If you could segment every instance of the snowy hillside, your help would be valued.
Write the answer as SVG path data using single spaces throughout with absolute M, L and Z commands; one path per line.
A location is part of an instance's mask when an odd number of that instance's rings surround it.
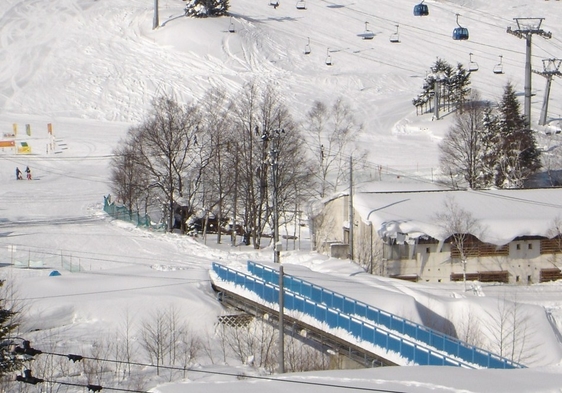
M 167 378 L 150 375 L 136 385 L 106 373 L 91 381 L 107 387 L 131 388 L 173 393 L 197 388 L 208 393 L 231 391 L 258 389 L 285 391 L 288 384 L 238 381 L 237 374 L 257 372 L 233 358 L 223 359 L 214 336 L 217 316 L 231 311 L 222 309 L 209 286 L 208 272 L 211 261 L 243 265 L 247 259 L 266 262 L 272 259 L 271 249 L 256 251 L 243 247 L 217 246 L 213 241 L 147 231 L 108 218 L 102 210 L 103 196 L 109 194 L 109 164 L 112 151 L 130 126 L 143 120 L 152 98 L 164 92 L 185 100 L 198 100 L 210 87 L 222 87 L 234 93 L 247 81 L 275 85 L 296 119 L 301 120 L 315 99 L 330 103 L 343 96 L 364 128 L 356 143 L 369 150 L 368 167 L 382 166 L 424 177 L 438 167 L 437 144 L 450 125 L 452 115 L 433 122 L 431 114 L 417 116 L 411 101 L 421 90 L 423 78 L 437 57 L 469 67 L 470 53 L 480 69 L 472 74 L 472 85 L 486 99 L 498 101 L 507 82 L 512 82 L 522 98 L 524 83 L 525 41 L 506 33 L 507 26 L 516 27 L 513 18 L 544 17 L 542 28 L 553 33 L 552 39 L 533 37 L 533 69 L 542 70 L 542 59 L 562 57 L 562 2 L 551 0 L 474 0 L 428 1 L 430 16 L 415 17 L 411 0 L 306 0 L 306 10 L 297 10 L 295 2 L 282 0 L 276 9 L 265 0 L 230 0 L 232 18 L 192 20 L 183 16 L 183 0 L 160 0 L 160 27 L 153 31 L 153 0 L 1 0 L 0 11 L 0 136 L 13 133 L 13 123 L 18 124 L 17 142 L 31 145 L 32 155 L 16 154 L 9 149 L 0 149 L 0 277 L 14 282 L 18 290 L 10 295 L 28 305 L 21 334 L 43 350 L 60 353 L 90 353 L 123 331 L 123 325 L 130 321 L 135 343 L 140 342 L 140 326 L 159 311 L 174 309 L 209 346 L 209 353 L 200 356 L 182 384 L 165 384 Z M 389 369 L 288 375 L 284 378 L 312 384 L 298 389 L 314 392 L 327 389 L 318 383 L 352 386 L 365 390 L 412 392 L 447 391 L 559 392 L 562 352 L 559 333 L 562 328 L 562 285 L 556 283 L 523 287 L 477 286 L 465 294 L 460 284 L 431 285 L 379 280 L 362 273 L 355 264 L 310 253 L 306 229 L 300 242 L 281 256 L 290 270 L 342 285 L 336 289 L 367 301 L 371 293 L 376 303 L 408 318 L 424 321 L 423 309 L 452 320 L 467 315 L 489 322 L 498 298 L 521 302 L 529 317 L 529 341 L 536 350 L 526 358 L 532 368 L 508 373 L 430 368 L 421 370 Z M 533 73 L 532 121 L 540 135 L 546 130 L 537 126 L 546 79 Z M 562 88 L 560 78 L 553 78 L 549 114 L 555 126 L 562 116 Z M 454 41 L 450 35 L 458 23 L 470 30 L 469 41 Z M 15 167 L 31 167 L 35 181 L 15 181 Z M 52 370 L 51 378 L 68 382 L 87 382 L 82 370 L 69 378 Z M 559 145 L 559 134 L 540 139 L 543 146 Z M 84 391 L 79 387 L 53 385 L 53 391 Z M 501 56 L 505 74 L 492 73 Z M 373 40 L 362 40 L 366 27 L 375 34 Z M 34 367 L 34 375 L 46 376 L 47 369 Z M 146 361 L 137 346 L 136 361 Z M 47 133 L 47 124 L 53 124 L 53 137 Z M 397 31 L 400 43 L 389 42 Z M 48 276 L 55 269 L 61 276 Z M 308 43 L 312 52 L 303 53 Z
M 371 146 L 371 160 L 375 163 L 410 169 L 436 167 L 436 143 L 448 126 L 431 122 L 431 116 L 416 117 L 411 101 L 421 90 L 423 78 L 438 56 L 452 64 L 459 62 L 468 67 L 471 58 L 481 69 L 472 75 L 472 87 L 480 91 L 484 99 L 496 101 L 501 97 L 503 87 L 510 80 L 522 94 L 524 85 L 525 41 L 506 33 L 507 26 L 517 27 L 513 18 L 539 17 L 544 19 L 542 28 L 553 33 L 553 39 L 533 38 L 533 68 L 541 71 L 543 58 L 560 57 L 562 32 L 556 17 L 562 12 L 557 1 L 429 1 L 430 16 L 413 16 L 413 2 L 409 0 L 385 1 L 306 1 L 307 10 L 297 10 L 293 2 L 283 1 L 275 10 L 267 1 L 231 0 L 231 18 L 195 20 L 183 17 L 184 2 L 177 0 L 160 0 L 160 28 L 152 30 L 153 2 L 136 0 L 60 0 L 42 3 L 7 0 L 0 6 L 3 61 L 0 68 L 2 114 L 26 114 L 52 120 L 66 117 L 127 122 L 141 121 L 152 97 L 159 92 L 173 93 L 186 100 L 197 99 L 213 85 L 235 90 L 250 79 L 276 86 L 297 120 L 301 119 L 315 99 L 331 102 L 342 95 L 353 106 L 356 118 L 363 123 L 365 132 L 357 141 Z M 533 74 L 533 121 L 537 122 L 544 93 L 545 78 Z M 559 78 L 554 78 L 550 107 L 551 118 L 560 118 L 562 90 Z M 457 27 L 456 14 L 460 14 L 458 23 L 470 30 L 469 41 L 456 41 L 451 38 L 452 30 Z M 366 27 L 376 35 L 373 40 L 363 40 L 361 36 Z M 494 74 L 493 69 L 500 61 L 501 55 L 505 74 Z M 397 31 L 401 43 L 391 43 L 389 37 Z M 304 48 L 310 42 L 311 53 L 305 56 Z M 329 55 L 333 65 L 328 67 L 324 62 Z M 231 22 L 236 33 L 228 33 Z

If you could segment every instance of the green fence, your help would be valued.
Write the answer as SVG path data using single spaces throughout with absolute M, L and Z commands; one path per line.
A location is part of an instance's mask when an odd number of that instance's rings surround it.
M 165 226 L 162 224 L 153 225 L 149 216 L 147 215 L 141 215 L 137 212 L 133 212 L 129 211 L 126 207 L 122 205 L 118 205 L 112 201 L 110 195 L 104 197 L 104 211 L 112 217 L 121 220 L 133 223 L 137 226 L 144 227 L 149 227 L 153 229 L 161 229 Z

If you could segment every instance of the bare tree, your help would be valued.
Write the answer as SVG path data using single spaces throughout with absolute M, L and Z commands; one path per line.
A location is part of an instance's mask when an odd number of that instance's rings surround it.
M 330 107 L 320 101 L 315 101 L 307 115 L 305 123 L 306 137 L 308 148 L 312 154 L 312 160 L 315 170 L 314 174 L 317 186 L 317 195 L 323 197 L 336 191 L 348 177 L 349 171 L 349 157 L 353 156 L 355 162 L 359 164 L 364 162 L 365 152 L 358 149 L 353 143 L 355 136 L 362 130 L 362 125 L 358 124 L 352 114 L 351 108 L 346 104 L 342 98 L 338 98 Z
M 132 136 L 134 144 L 137 148 L 138 162 L 150 177 L 151 184 L 159 189 L 165 197 L 169 204 L 168 227 L 169 231 L 173 230 L 173 221 L 176 199 L 183 196 L 183 187 L 184 179 L 189 171 L 195 171 L 196 180 L 200 178 L 201 165 L 197 158 L 199 157 L 198 138 L 200 139 L 198 130 L 201 118 L 197 105 L 181 106 L 171 98 L 163 96 L 154 100 L 151 115 L 141 126 L 132 130 Z
M 246 244 L 249 244 L 251 239 L 255 248 L 261 248 L 261 239 L 267 226 L 271 225 L 272 211 L 272 178 L 271 173 L 273 154 L 277 163 L 277 192 L 280 197 L 279 201 L 281 209 L 285 209 L 285 205 L 292 205 L 296 199 L 295 185 L 304 178 L 306 155 L 302 148 L 303 142 L 297 126 L 276 90 L 270 86 L 260 89 L 254 84 L 248 84 L 236 98 L 233 105 L 233 132 L 236 139 L 231 142 L 236 150 L 235 160 L 236 164 L 236 202 L 241 208 L 236 207 L 243 217 L 243 224 L 246 235 Z
M 277 364 L 277 334 L 275 328 L 268 324 L 258 320 L 257 319 L 245 326 L 232 327 L 223 324 L 220 332 L 226 349 L 241 362 L 259 368 L 264 368 L 271 372 L 275 371 Z
M 485 186 L 481 177 L 484 172 L 483 165 L 481 158 L 483 149 L 484 110 L 490 104 L 481 102 L 478 92 L 474 91 L 471 96 L 469 101 L 464 105 L 464 111 L 456 113 L 454 124 L 450 129 L 439 146 L 440 154 L 439 158 L 443 173 L 449 174 L 456 177 L 462 177 L 466 183 L 470 188 L 475 189 Z
M 119 142 L 118 147 L 114 150 L 111 162 L 111 185 L 112 191 L 128 210 L 130 215 L 135 211 L 140 211 L 141 207 L 141 201 L 144 208 L 144 213 L 147 213 L 149 201 L 150 179 L 143 171 L 143 167 L 139 161 L 136 153 L 137 148 L 134 144 L 135 140 L 130 138 Z M 133 128 L 130 132 L 136 132 Z
M 524 313 L 524 305 L 515 300 L 509 300 L 505 298 L 497 298 L 497 309 L 487 313 L 492 323 L 486 327 L 491 338 L 490 349 L 499 355 L 509 359 L 514 362 L 520 363 L 531 360 L 538 352 L 537 348 L 533 349 L 529 348 L 530 344 L 528 340 L 530 333 L 529 329 L 531 329 L 529 316 Z
M 482 347 L 483 343 L 482 336 L 483 334 L 480 328 L 480 322 L 476 314 L 473 309 L 470 308 L 461 314 L 459 313 L 454 313 L 452 317 L 448 319 L 453 321 L 458 338 L 462 341 L 477 347 Z
M 217 234 L 217 243 L 221 243 L 222 232 L 220 226 L 223 221 L 223 217 L 227 214 L 227 198 L 235 186 L 235 176 L 231 176 L 236 169 L 232 164 L 232 151 L 231 147 L 236 145 L 232 131 L 232 121 L 230 113 L 232 104 L 223 90 L 213 89 L 208 92 L 201 102 L 202 110 L 204 114 L 203 123 L 205 133 L 209 135 L 208 139 L 210 147 L 210 158 L 208 167 L 204 174 L 204 180 L 206 192 L 204 209 L 215 213 L 219 227 Z
M 460 207 L 453 197 L 448 196 L 444 202 L 443 211 L 436 214 L 436 219 L 442 229 L 445 241 L 450 243 L 451 251 L 452 256 L 454 251 L 458 251 L 460 262 L 462 264 L 464 289 L 466 292 L 466 268 L 468 256 L 478 247 L 478 238 L 482 236 L 483 230 L 478 220 L 473 217 L 472 213 Z
M 157 375 L 160 375 L 160 368 L 166 356 L 169 355 L 170 349 L 170 340 L 169 342 L 170 331 L 168 323 L 169 320 L 166 312 L 159 310 L 149 317 L 141 322 L 141 345 L 149 357 L 151 362 L 156 366 Z

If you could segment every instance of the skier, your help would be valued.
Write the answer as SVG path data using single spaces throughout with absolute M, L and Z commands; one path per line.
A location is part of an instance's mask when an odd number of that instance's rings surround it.
M 22 174 L 22 173 L 19 169 L 19 167 L 17 167 L 16 170 L 16 178 L 17 180 L 21 180 L 23 179 Z
M 32 179 L 31 175 L 31 171 L 29 167 L 30 166 L 27 166 L 25 171 L 27 174 L 27 179 L 30 180 Z

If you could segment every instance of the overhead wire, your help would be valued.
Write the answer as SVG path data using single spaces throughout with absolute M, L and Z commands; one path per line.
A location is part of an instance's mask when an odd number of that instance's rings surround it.
M 146 363 L 127 361 L 123 361 L 104 358 L 89 357 L 85 356 L 64 354 L 52 352 L 41 352 L 44 354 L 68 358 L 70 360 L 74 357 L 80 360 L 91 360 L 137 366 L 148 367 L 187 372 L 226 376 L 239 378 L 259 380 L 274 382 L 314 386 L 350 390 L 354 390 L 370 392 L 393 393 L 407 393 L 404 391 L 382 389 L 331 383 L 313 382 L 301 380 L 291 379 L 284 377 L 276 377 L 261 376 L 220 371 L 201 370 L 197 369 L 173 366 L 157 365 Z

